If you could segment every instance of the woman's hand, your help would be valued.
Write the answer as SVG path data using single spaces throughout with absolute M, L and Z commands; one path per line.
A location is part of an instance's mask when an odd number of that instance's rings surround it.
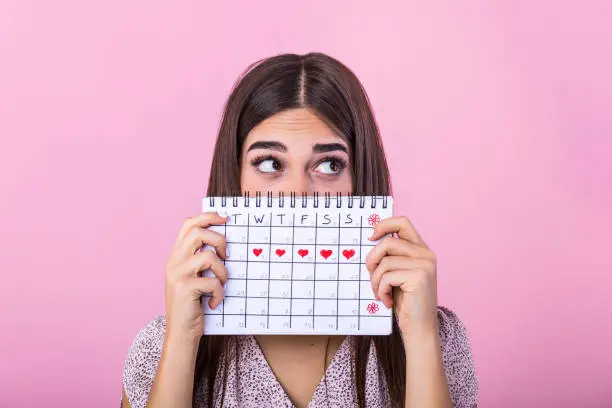
M 403 336 L 415 329 L 433 330 L 436 334 L 438 329 L 437 312 L 437 298 L 436 257 L 421 238 L 407 217 L 396 217 L 386 218 L 376 225 L 370 240 L 375 241 L 387 234 L 370 252 L 366 258 L 366 265 L 371 275 L 371 282 L 374 293 L 387 307 L 395 306 L 399 326 Z
M 177 337 L 192 340 L 198 340 L 204 334 L 204 315 L 201 307 L 200 298 L 202 294 L 213 294 L 209 301 L 209 307 L 216 308 L 222 301 L 224 294 L 223 286 L 227 279 L 227 272 L 219 257 L 226 258 L 226 242 L 224 236 L 214 231 L 206 229 L 208 226 L 224 224 L 228 218 L 222 217 L 214 212 L 209 212 L 186 219 L 179 233 L 171 254 L 166 264 L 166 329 L 168 337 Z M 201 273 L 209 268 L 216 277 L 202 277 Z M 210 249 L 200 251 L 201 247 L 206 244 L 215 248 L 216 253 Z
M 375 295 L 388 307 L 394 305 L 406 352 L 406 395 L 405 406 L 453 407 L 446 379 L 439 340 L 437 313 L 437 297 L 436 258 L 406 217 L 390 217 L 377 224 L 370 239 L 377 240 L 387 234 L 370 252 L 366 259 L 366 265 L 371 274 L 371 282 Z

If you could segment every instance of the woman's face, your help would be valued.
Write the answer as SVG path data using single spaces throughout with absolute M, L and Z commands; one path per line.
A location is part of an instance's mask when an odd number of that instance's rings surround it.
M 348 145 L 325 123 L 308 109 L 291 109 L 277 114 L 265 120 L 250 131 L 243 145 L 242 157 L 241 188 L 245 191 L 265 193 L 269 191 L 275 195 L 282 191 L 287 195 L 291 192 L 311 194 L 329 192 L 335 195 L 337 192 L 348 193 L 352 191 L 352 182 L 350 169 Z

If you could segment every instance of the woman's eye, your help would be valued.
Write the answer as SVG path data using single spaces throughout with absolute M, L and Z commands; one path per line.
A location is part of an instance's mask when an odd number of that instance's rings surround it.
M 258 170 L 265 173 L 270 173 L 281 170 L 281 164 L 278 160 L 272 159 L 265 159 L 260 162 L 257 166 Z
M 317 166 L 316 171 L 325 174 L 335 174 L 341 171 L 341 167 L 337 161 L 333 160 L 327 160 L 323 162 L 322 162 Z

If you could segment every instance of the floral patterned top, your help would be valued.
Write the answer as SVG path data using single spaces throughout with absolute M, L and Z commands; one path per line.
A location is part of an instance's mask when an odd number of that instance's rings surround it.
M 255 338 L 251 336 L 230 336 L 226 386 L 223 407 L 295 407 L 275 376 Z M 473 407 L 477 406 L 478 383 L 473 361 L 470 344 L 465 327 L 455 314 L 447 308 L 439 306 L 438 311 L 440 341 L 444 366 L 451 397 L 456 408 Z M 165 332 L 166 321 L 164 316 L 159 316 L 139 331 L 129 349 L 123 370 L 123 387 L 132 408 L 144 408 L 161 356 Z M 314 393 L 308 407 L 358 407 L 354 375 L 355 353 L 353 336 L 347 336 L 339 347 Z M 365 398 L 367 407 L 376 408 L 390 406 L 386 382 L 382 370 L 378 367 L 375 347 L 372 341 L 366 368 Z M 196 407 L 207 407 L 207 388 L 202 380 L 196 393 Z M 216 387 L 222 387 L 222 376 L 217 374 Z M 215 407 L 221 407 L 221 400 L 220 396 L 215 402 Z M 220 358 L 221 366 L 225 358 Z

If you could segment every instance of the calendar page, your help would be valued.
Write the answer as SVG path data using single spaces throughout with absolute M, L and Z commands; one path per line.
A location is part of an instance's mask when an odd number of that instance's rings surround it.
M 224 287 L 225 298 L 217 308 L 210 309 L 207 298 L 201 299 L 205 317 L 205 334 L 311 334 L 332 335 L 337 334 L 384 335 L 392 333 L 392 311 L 375 298 L 365 264 L 366 255 L 379 242 L 369 240 L 374 225 L 392 214 L 393 201 L 391 196 L 311 196 L 257 197 L 207 197 L 202 200 L 204 212 L 215 211 L 230 217 L 226 224 L 208 227 L 226 236 L 228 256 L 224 263 L 229 277 Z M 205 271 L 203 276 L 214 276 L 211 271 Z

